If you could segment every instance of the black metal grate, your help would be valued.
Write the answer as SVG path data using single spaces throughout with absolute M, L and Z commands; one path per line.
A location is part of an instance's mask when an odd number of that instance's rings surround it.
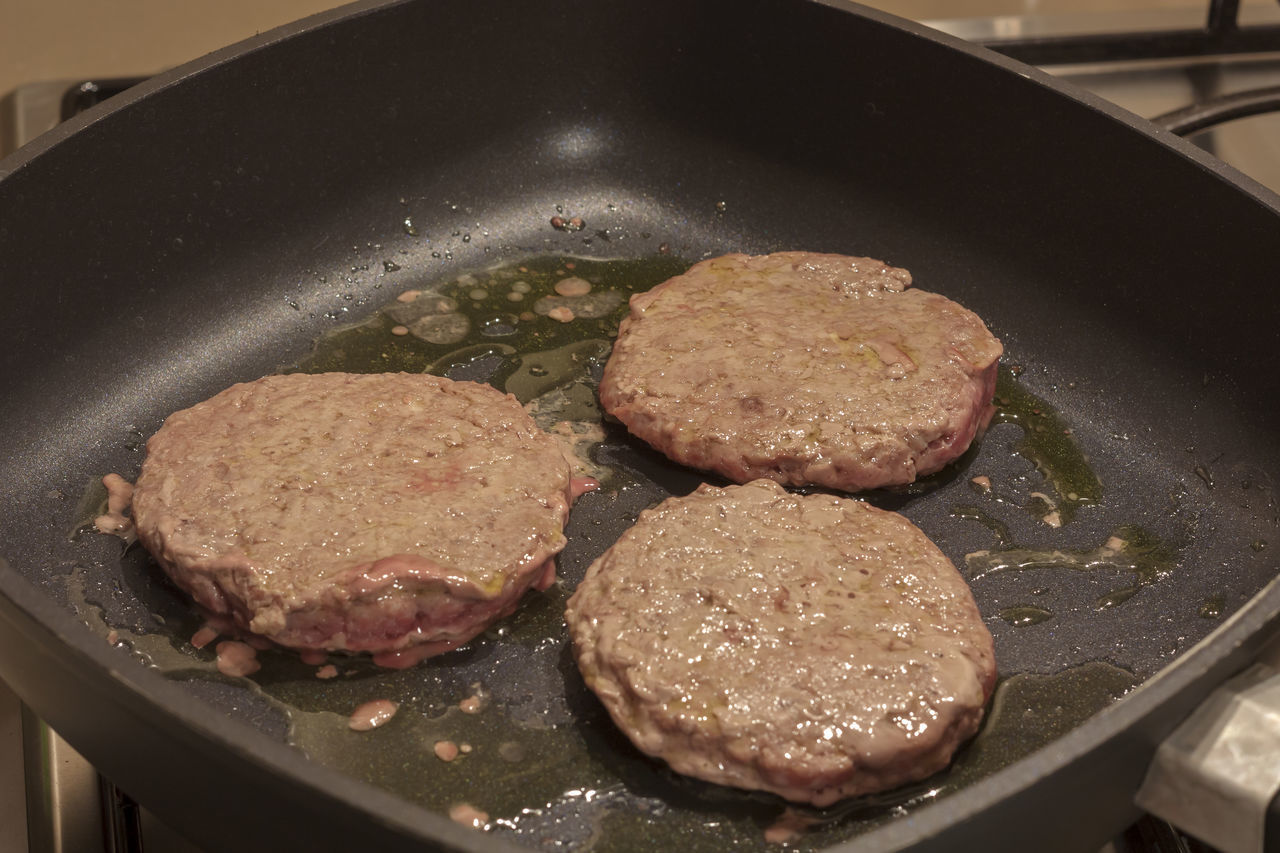
M 1097 34 L 983 40 L 984 46 L 1021 61 L 1037 66 L 1179 57 L 1191 57 L 1280 51 L 1280 24 L 1242 26 L 1239 22 L 1240 0 L 1210 0 L 1204 26 L 1200 28 L 1149 32 L 1124 32 Z

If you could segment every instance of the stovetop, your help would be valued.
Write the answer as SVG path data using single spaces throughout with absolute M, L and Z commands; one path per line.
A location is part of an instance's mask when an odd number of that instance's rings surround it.
M 1280 85 L 1280 7 L 1239 6 L 1232 0 L 1213 0 L 1208 11 L 1182 10 L 1142 13 L 1001 17 L 926 22 L 954 35 L 985 44 L 1040 67 L 1141 116 L 1151 118 L 1185 106 L 1232 93 Z M 59 737 L 22 706 L 16 697 L 0 682 L 0 853 L 59 853 L 143 851 L 150 853 L 196 853 L 200 852 L 103 779 Z M 6 154 L 65 119 L 133 82 L 56 80 L 31 83 L 0 99 L 0 155 Z M 1280 192 L 1280 112 L 1240 119 L 1189 136 L 1191 141 L 1263 185 Z M 1114 841 L 1104 853 L 1157 850 L 1202 853 L 1210 849 L 1161 822 L 1148 818 Z

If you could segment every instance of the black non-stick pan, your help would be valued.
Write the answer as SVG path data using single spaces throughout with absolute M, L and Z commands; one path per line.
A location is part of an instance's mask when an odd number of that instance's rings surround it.
M 1138 815 L 1131 801 L 1158 742 L 1219 682 L 1242 667 L 1273 632 L 1280 381 L 1280 199 L 1176 138 L 1026 67 L 859 6 L 791 0 L 448 2 L 361 3 L 264 35 L 152 80 L 68 123 L 0 163 L 0 384 L 2 388 L 0 676 L 107 776 L 208 850 L 766 849 L 765 830 L 781 819 L 799 828 L 793 846 L 847 850 L 1092 850 Z M 865 254 L 911 269 L 917 283 L 977 310 L 1007 345 L 996 423 L 981 444 L 945 472 L 908 490 L 866 496 L 919 523 L 966 574 L 995 638 L 1002 682 L 984 730 L 946 773 L 906 790 L 814 811 L 675 777 L 618 736 L 574 670 L 559 612 L 585 567 L 648 504 L 702 481 L 598 420 L 589 391 L 622 308 L 566 324 L 471 306 L 466 293 L 525 281 L 532 301 L 566 265 L 621 297 L 709 255 L 789 249 Z M 189 643 L 200 619 L 140 550 L 82 528 L 96 508 L 102 474 L 137 475 L 143 441 L 167 415 L 233 383 L 281 370 L 394 367 L 515 383 L 530 400 L 561 388 L 561 413 L 602 430 L 586 447 L 605 484 L 575 506 L 559 584 L 469 646 L 398 673 L 339 658 L 331 680 L 283 652 L 262 652 L 263 669 L 247 679 L 217 674 L 210 651 Z M 476 334 L 453 345 L 388 334 L 396 294 L 416 287 L 457 294 Z M 372 733 L 347 730 L 346 714 L 377 697 L 399 701 L 397 717 Z M 463 802 L 487 815 L 481 830 L 448 819 Z M 433 754 L 440 739 L 472 748 L 450 763 Z

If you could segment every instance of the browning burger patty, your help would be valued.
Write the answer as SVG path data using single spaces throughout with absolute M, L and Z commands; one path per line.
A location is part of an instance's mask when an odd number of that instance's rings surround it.
M 516 400 L 489 386 L 426 375 L 284 374 L 234 386 L 193 407 L 173 414 L 150 440 L 132 501 L 139 538 L 170 576 L 209 611 L 231 617 L 242 628 L 296 649 L 369 651 L 393 665 L 456 647 L 514 608 L 529 586 L 546 587 L 554 578 L 554 555 L 564 547 L 570 468 L 556 441 L 538 428 Z
M 769 480 L 720 489 L 704 485 L 688 497 L 672 498 L 641 514 L 636 524 L 593 564 L 569 602 L 566 614 L 580 671 L 618 725 L 642 751 L 662 759 L 678 772 L 734 787 L 763 790 L 820 806 L 926 777 L 946 766 L 958 745 L 976 732 L 996 677 L 992 641 L 962 576 L 932 542 L 904 517 L 855 500 L 828 495 L 794 496 Z
M 679 463 L 714 471 L 740 484 L 761 476 L 792 485 L 813 484 L 850 491 L 907 483 L 937 470 L 963 453 L 988 424 L 1001 345 L 975 314 L 943 296 L 910 288 L 910 273 L 873 259 L 790 251 L 758 257 L 734 254 L 707 261 L 633 299 L 601 381 L 600 400 L 633 433 Z

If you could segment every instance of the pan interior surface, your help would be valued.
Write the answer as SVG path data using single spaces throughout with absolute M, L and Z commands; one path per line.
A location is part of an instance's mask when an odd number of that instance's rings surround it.
M 0 205 L 24 213 L 0 222 L 0 261 L 8 305 L 0 374 L 7 419 L 0 473 L 8 487 L 0 554 L 21 578 L 88 628 L 67 642 L 108 646 L 125 682 L 156 672 L 253 736 L 291 744 L 317 763 L 442 815 L 466 805 L 485 831 L 460 844 L 593 849 L 769 849 L 768 830 L 802 849 L 856 848 L 1051 743 L 1171 664 L 1251 600 L 1274 575 L 1278 413 L 1263 403 L 1280 391 L 1274 284 L 1280 277 L 1276 203 L 1042 80 L 856 9 L 797 2 L 607 4 L 570 1 L 551 5 L 413 3 L 368 5 L 228 53 L 89 118 L 0 176 Z M 560 613 L 586 566 L 648 506 L 708 479 L 666 461 L 599 417 L 592 390 L 628 296 L 715 254 L 794 249 L 873 256 L 912 270 L 916 286 L 946 295 L 979 313 L 1007 347 L 996 421 L 984 440 L 951 468 L 912 488 L 866 496 L 919 524 L 965 574 L 995 639 L 1002 683 L 985 730 L 947 772 L 909 789 L 816 811 L 677 777 L 631 748 L 577 676 Z M 464 648 L 398 673 L 339 658 L 332 679 L 283 652 L 260 653 L 262 669 L 245 680 L 218 673 L 212 651 L 190 645 L 201 620 L 141 550 L 82 529 L 99 504 L 101 475 L 136 476 L 145 440 L 168 415 L 237 382 L 284 370 L 399 368 L 491 381 L 580 428 L 582 454 L 603 483 L 575 505 L 556 585 Z M 413 323 L 396 297 L 413 289 L 447 295 L 470 324 L 459 340 L 394 334 Z M 519 315 L 569 274 L 618 299 L 569 323 Z M 1063 849 L 1103 840 L 1132 807 L 1079 802 L 1104 815 L 1092 827 L 1064 818 Z M 399 703 L 393 721 L 368 733 L 346 727 L 353 709 L 375 698 Z M 73 710 L 37 708 L 94 740 Z M 1116 776 L 1141 778 L 1142 761 Z

